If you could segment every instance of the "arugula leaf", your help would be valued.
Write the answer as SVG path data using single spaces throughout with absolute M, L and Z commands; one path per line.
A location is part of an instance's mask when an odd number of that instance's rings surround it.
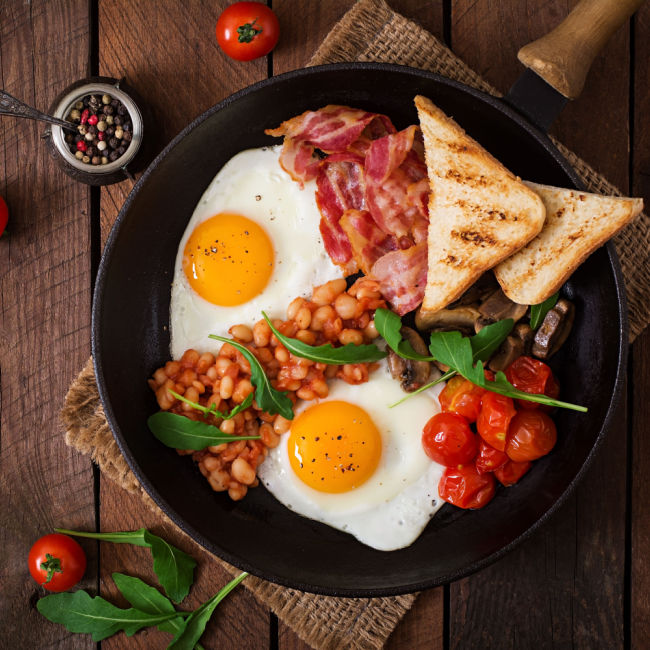
M 288 420 L 292 420 L 294 416 L 293 409 L 293 404 L 286 393 L 273 388 L 261 365 L 254 355 L 244 346 L 236 341 L 212 334 L 208 337 L 229 344 L 239 350 L 249 363 L 251 368 L 251 381 L 255 387 L 255 399 L 259 407 L 264 411 L 270 414 L 279 414 Z
M 218 411 L 213 403 L 208 407 L 203 406 L 184 397 L 169 388 L 169 392 L 177 399 L 192 406 L 193 408 L 202 412 L 206 417 L 210 415 L 226 420 L 228 419 L 232 419 L 235 415 L 249 407 L 253 401 L 253 394 L 251 393 L 247 396 L 241 404 L 235 406 L 231 411 L 226 413 Z
M 510 397 L 583 412 L 588 411 L 585 407 L 555 400 L 545 395 L 527 393 L 519 390 L 510 384 L 503 372 L 497 372 L 494 381 L 490 381 L 485 378 L 483 364 L 480 359 L 474 366 L 472 346 L 469 339 L 464 337 L 458 332 L 439 332 L 431 334 L 431 341 L 430 350 L 436 359 L 445 364 L 473 383 L 488 390 Z
M 469 338 L 472 350 L 473 360 L 487 361 L 503 342 L 513 329 L 514 323 L 514 319 L 505 319 L 488 325 L 484 327 L 477 333 Z
M 176 602 L 180 602 L 186 597 L 193 582 L 193 572 L 196 562 L 192 557 L 145 529 L 145 527 L 135 531 L 104 533 L 79 532 L 63 529 L 54 529 L 59 533 L 117 543 L 128 543 L 139 546 L 145 546 L 151 549 L 153 560 L 153 568 L 160 583 L 169 597 Z
M 376 329 L 392 350 L 397 354 L 403 358 L 418 361 L 432 361 L 433 357 L 429 357 L 416 353 L 410 342 L 403 339 L 401 332 L 402 323 L 400 317 L 390 310 L 383 308 L 378 308 L 375 312 L 374 320 Z
M 211 617 L 218 604 L 245 578 L 250 574 L 243 572 L 224 587 L 213 597 L 204 603 L 189 616 L 185 622 L 183 631 L 173 639 L 167 650 L 191 650 L 204 632 L 207 623 Z
M 288 351 L 299 357 L 322 363 L 333 365 L 341 365 L 349 363 L 361 363 L 378 361 L 386 357 L 386 353 L 373 344 L 358 345 L 351 343 L 335 348 L 329 343 L 318 346 L 309 345 L 297 339 L 288 337 L 282 334 L 275 328 L 265 312 L 261 312 L 263 316 L 273 333 Z
M 241 436 L 224 433 L 217 427 L 202 421 L 194 421 L 184 416 L 164 411 L 160 411 L 150 416 L 147 421 L 148 427 L 157 439 L 167 446 L 177 449 L 185 449 L 200 450 L 206 447 L 234 441 L 253 439 L 259 439 L 261 436 Z
M 531 305 L 531 310 L 530 325 L 531 329 L 536 330 L 542 323 L 547 313 L 554 307 L 558 300 L 559 296 L 559 292 L 557 292 L 541 303 L 535 305 Z
M 146 613 L 135 608 L 123 609 L 117 607 L 100 597 L 91 597 L 86 591 L 80 590 L 72 593 L 68 592 L 50 595 L 40 599 L 37 603 L 37 610 L 50 621 L 62 624 L 71 632 L 92 634 L 93 641 L 98 642 L 120 631 L 124 631 L 129 637 L 143 627 L 157 625 L 173 619 L 183 614 L 178 612 L 159 614 Z

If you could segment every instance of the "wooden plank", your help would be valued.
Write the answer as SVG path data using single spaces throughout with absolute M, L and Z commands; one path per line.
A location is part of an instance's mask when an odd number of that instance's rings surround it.
M 229 94 L 266 76 L 266 60 L 244 63 L 228 59 L 218 48 L 214 30 L 216 19 L 229 1 L 193 0 L 181 3 L 166 0 L 156 3 L 155 11 L 146 3 L 133 3 L 126 0 L 99 0 L 100 74 L 115 77 L 124 76 L 145 102 L 153 118 L 146 128 L 146 137 L 153 139 L 152 153 L 157 153 L 183 128 L 193 119 Z M 101 480 L 100 517 L 102 530 L 112 530 L 147 527 L 191 554 L 200 564 L 192 592 L 181 607 L 191 610 L 216 592 L 232 578 L 212 556 L 190 540 L 158 512 L 154 513 L 141 501 L 107 480 Z M 245 588 L 240 587 L 221 604 L 205 634 L 204 645 L 211 648 L 233 647 L 264 648 L 268 646 L 270 613 Z M 117 594 L 110 576 L 113 570 L 141 576 L 150 583 L 156 584 L 146 550 L 105 544 L 101 550 L 101 592 L 112 597 Z M 133 183 L 125 182 L 101 189 L 101 238 L 103 243 Z M 129 647 L 164 648 L 170 636 L 156 630 L 148 630 L 128 641 Z M 101 644 L 107 649 L 124 647 L 125 639 L 121 633 Z
M 279 74 L 304 66 L 318 46 L 336 23 L 353 4 L 353 0 L 325 0 L 315 3 L 301 3 L 300 11 L 296 11 L 296 2 L 292 0 L 274 0 L 273 7 L 279 18 L 281 27 L 281 39 L 273 54 L 273 74 Z M 443 606 L 442 587 L 423 595 L 395 630 L 388 644 L 390 648 L 406 647 L 414 649 L 442 647 L 442 632 Z M 424 2 L 420 0 L 392 0 L 389 5 L 396 11 L 417 22 L 441 38 L 443 29 L 442 3 Z M 287 626 L 280 621 L 278 626 L 279 646 L 282 650 L 305 650 L 309 647 Z
M 0 118 L 0 192 L 10 205 L 10 232 L 0 240 L 0 366 L 1 370 L 0 461 L 0 534 L 3 559 L 0 563 L 0 604 L 3 647 L 44 648 L 88 648 L 94 645 L 88 636 L 72 635 L 62 627 L 48 622 L 35 609 L 36 600 L 47 593 L 32 581 L 27 570 L 27 555 L 32 543 L 55 526 L 94 528 L 93 476 L 90 461 L 66 447 L 58 415 L 67 388 L 90 352 L 90 321 L 89 190 L 63 174 L 49 157 L 40 138 L 44 124 L 4 117 Z M 3 89 L 43 111 L 68 84 L 87 75 L 88 29 L 88 3 L 84 0 L 31 1 L 0 3 L 0 71 Z M 95 544 L 84 544 L 90 562 L 81 586 L 93 588 L 95 581 Z
M 647 551 L 650 546 L 650 515 L 647 505 L 650 498 L 650 473 L 647 460 L 650 456 L 650 446 L 648 436 L 648 423 L 650 419 L 650 405 L 647 397 L 650 390 L 650 330 L 637 339 L 632 348 L 632 372 L 633 400 L 631 413 L 632 425 L 632 468 L 629 480 L 631 484 L 631 547 L 630 568 L 631 596 L 630 600 L 631 648 L 641 648 L 650 646 L 650 564 Z M 635 75 L 634 96 L 634 136 L 632 142 L 632 169 L 631 190 L 633 194 L 644 198 L 647 212 L 650 202 L 650 127 L 647 116 L 650 106 L 650 92 L 647 81 L 650 75 L 650 7 L 646 4 L 639 11 L 635 19 L 634 58 Z
M 624 407 L 617 414 L 618 427 L 607 438 L 597 458 L 576 493 L 554 517 L 527 542 L 493 566 L 450 586 L 450 647 L 532 647 L 543 641 L 556 646 L 617 647 L 623 644 L 626 437 Z M 628 29 L 623 29 L 614 37 L 596 63 L 594 72 L 588 79 L 584 95 L 561 116 L 554 131 L 579 154 L 587 158 L 616 183 L 627 187 L 628 83 Z M 565 1 L 506 3 L 461 1 L 453 1 L 452 48 L 499 89 L 506 90 L 518 74 L 516 52 L 522 45 L 544 33 L 561 20 L 572 4 Z M 503 37 L 502 26 L 508 24 L 508 37 Z

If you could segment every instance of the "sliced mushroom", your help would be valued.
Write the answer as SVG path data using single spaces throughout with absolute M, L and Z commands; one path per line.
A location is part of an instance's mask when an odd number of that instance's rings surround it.
M 393 378 L 400 381 L 402 389 L 407 392 L 412 392 L 416 390 L 427 383 L 431 370 L 431 364 L 427 361 L 416 361 L 405 359 L 396 354 L 390 349 L 388 360 L 389 369 Z M 404 326 L 400 330 L 403 337 L 410 342 L 416 353 L 423 355 L 428 355 L 428 351 L 424 342 L 420 336 L 414 329 Z
M 522 354 L 529 355 L 531 351 L 534 337 L 534 332 L 528 323 L 517 323 L 512 330 L 511 335 L 515 336 L 521 340 L 523 344 L 523 349 Z
M 476 321 L 481 316 L 476 308 L 469 306 L 459 306 L 461 307 L 443 309 L 433 313 L 427 312 L 423 312 L 420 308 L 416 313 L 415 319 L 416 327 L 421 330 L 427 330 L 438 329 L 439 331 L 450 330 L 456 330 L 473 331 Z
M 560 299 L 552 309 L 548 311 L 541 325 L 535 335 L 532 349 L 532 353 L 537 357 L 544 360 L 549 359 L 561 346 L 569 335 L 574 319 L 575 313 L 575 309 L 572 303 L 565 299 Z
M 507 298 L 501 289 L 497 289 L 488 296 L 481 304 L 478 309 L 480 315 L 487 319 L 494 321 L 502 320 L 510 318 L 516 322 L 524 317 L 528 309 L 528 305 L 521 305 L 514 302 Z
M 497 351 L 490 360 L 488 364 L 489 369 L 495 372 L 499 371 L 503 371 L 516 359 L 523 354 L 524 344 L 521 339 L 511 334 L 507 336 Z

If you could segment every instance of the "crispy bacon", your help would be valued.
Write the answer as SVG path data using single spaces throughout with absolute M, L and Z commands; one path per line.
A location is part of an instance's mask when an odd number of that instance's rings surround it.
M 340 220 L 341 228 L 346 234 L 350 242 L 353 256 L 360 270 L 367 275 L 376 261 L 387 253 L 397 249 L 398 245 L 394 236 L 382 232 L 376 225 L 369 212 L 351 209 L 345 211 Z
M 301 183 L 315 178 L 317 183 L 316 199 L 321 215 L 320 229 L 324 245 L 332 260 L 350 274 L 358 270 L 377 277 L 386 298 L 400 315 L 414 309 L 422 300 L 426 278 L 429 186 L 422 137 L 419 127 L 411 126 L 398 132 L 387 116 L 331 104 L 317 111 L 308 111 L 265 133 L 275 136 L 285 136 L 280 163 L 293 179 Z M 324 158 L 318 156 L 316 149 L 326 154 Z
M 370 276 L 379 281 L 381 290 L 384 297 L 396 313 L 401 316 L 415 309 L 423 300 L 426 283 L 428 250 L 426 241 L 404 250 L 397 250 L 385 254 L 373 265 Z

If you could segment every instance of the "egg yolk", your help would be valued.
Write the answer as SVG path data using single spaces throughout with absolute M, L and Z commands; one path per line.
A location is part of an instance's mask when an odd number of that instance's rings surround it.
M 374 472 L 380 459 L 382 447 L 380 433 L 367 412 L 359 406 L 342 401 L 333 400 L 316 404 L 308 408 L 294 419 L 288 441 L 289 462 L 297 477 L 308 486 L 321 492 L 340 493 L 352 490 L 364 483 Z
M 245 303 L 261 293 L 270 279 L 273 269 L 273 248 L 270 238 L 260 225 L 242 215 L 230 213 L 219 213 L 198 225 L 191 234 L 185 246 L 183 258 L 183 270 L 193 290 L 210 303 L 222 306 L 233 306 Z

